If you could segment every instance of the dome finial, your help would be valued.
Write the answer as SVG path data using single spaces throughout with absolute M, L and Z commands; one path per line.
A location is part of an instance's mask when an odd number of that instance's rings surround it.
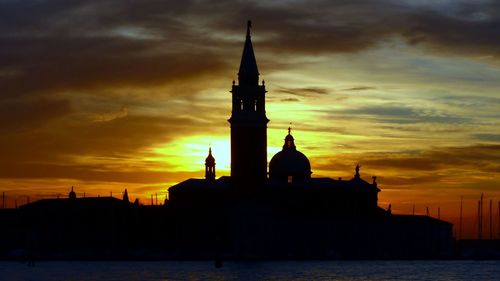
M 292 126 L 288 127 L 288 134 L 285 138 L 285 143 L 283 147 L 283 149 L 291 149 L 295 150 L 296 148 L 294 143 L 294 139 L 292 135 L 291 134 L 291 127 Z M 291 126 L 291 123 L 290 124 Z

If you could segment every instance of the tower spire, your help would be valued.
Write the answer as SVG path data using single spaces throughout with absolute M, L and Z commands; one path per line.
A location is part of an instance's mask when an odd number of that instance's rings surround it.
M 251 22 L 250 19 L 247 23 L 247 29 L 246 38 L 245 42 L 241 61 L 238 75 L 239 85 L 250 84 L 258 84 L 259 74 L 255 56 L 251 39 L 250 31 L 251 27 Z
M 266 92 L 264 83 L 259 86 L 259 74 L 252 44 L 250 31 L 251 27 L 251 21 L 247 21 L 246 37 L 238 75 L 238 83 L 233 83 L 231 91 L 232 95 L 232 107 L 231 118 L 228 120 L 231 125 L 231 176 L 233 180 L 246 187 L 255 186 L 261 183 L 267 179 L 267 126 L 268 120 L 265 113 L 265 96 Z

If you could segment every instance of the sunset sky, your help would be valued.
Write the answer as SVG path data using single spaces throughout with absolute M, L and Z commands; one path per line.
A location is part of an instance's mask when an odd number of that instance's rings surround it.
M 253 21 L 252 38 L 261 78 L 267 82 L 268 158 L 281 149 L 290 121 L 298 150 L 309 156 L 314 177 L 352 178 L 356 163 L 360 163 L 362 177 L 369 181 L 375 174 L 381 190 L 378 204 L 385 209 L 390 202 L 394 213 L 411 213 L 415 203 L 417 213 L 424 214 L 427 205 L 433 217 L 441 207 L 441 218 L 456 222 L 462 195 L 469 236 L 473 235 L 477 200 L 483 191 L 486 201 L 493 200 L 496 221 L 500 194 L 500 0 L 455 0 L 219 1 L 184 0 L 180 1 L 70 1 L 0 0 L 0 190 L 6 193 L 8 206 L 47 197 L 66 196 L 72 185 L 79 196 L 118 195 L 127 187 L 130 198 L 149 204 L 150 195 L 156 193 L 163 199 L 169 186 L 191 177 L 204 177 L 204 161 L 210 144 L 217 162 L 217 176 L 229 175 L 229 123 L 232 79 L 236 79 L 244 41 L 247 18 Z

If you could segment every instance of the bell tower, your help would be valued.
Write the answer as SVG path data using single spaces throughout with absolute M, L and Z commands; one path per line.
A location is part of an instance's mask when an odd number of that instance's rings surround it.
M 234 181 L 241 184 L 258 184 L 264 182 L 267 178 L 267 124 L 269 121 L 266 116 L 265 111 L 265 89 L 264 80 L 259 86 L 259 74 L 250 35 L 251 21 L 248 21 L 246 37 L 238 75 L 238 85 L 233 80 L 232 91 L 232 113 L 229 121 L 231 128 L 231 176 Z

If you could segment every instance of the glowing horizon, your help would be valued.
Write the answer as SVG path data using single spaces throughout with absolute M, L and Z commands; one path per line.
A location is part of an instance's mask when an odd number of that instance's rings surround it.
M 415 203 L 417 214 L 425 214 L 428 206 L 433 217 L 440 207 L 442 219 L 457 223 L 461 196 L 466 203 L 464 237 L 473 237 L 477 201 L 483 192 L 486 200 L 500 201 L 500 103 L 499 16 L 500 6 L 494 1 L 426 1 L 422 2 L 383 0 L 338 4 L 327 1 L 221 2 L 215 6 L 207 2 L 157 3 L 143 4 L 112 1 L 44 5 L 44 1 L 0 2 L 0 39 L 2 43 L 0 74 L 0 131 L 0 192 L 6 192 L 7 208 L 45 197 L 66 196 L 72 185 L 79 196 L 107 196 L 111 192 L 118 198 L 126 188 L 130 198 L 148 204 L 152 193 L 165 198 L 167 188 L 188 178 L 204 176 L 204 161 L 210 145 L 216 158 L 217 177 L 230 174 L 229 127 L 231 82 L 236 79 L 244 40 L 246 18 L 253 19 L 252 37 L 261 79 L 266 81 L 266 107 L 268 119 L 268 160 L 281 149 L 290 121 L 297 146 L 310 160 L 314 177 L 351 178 L 357 162 L 361 164 L 361 176 L 368 181 L 375 175 L 380 188 L 379 205 L 384 208 L 391 204 L 394 213 L 411 213 Z M 498 221 L 498 209 L 494 202 L 494 222 Z M 23 22 L 13 15 L 26 14 Z

